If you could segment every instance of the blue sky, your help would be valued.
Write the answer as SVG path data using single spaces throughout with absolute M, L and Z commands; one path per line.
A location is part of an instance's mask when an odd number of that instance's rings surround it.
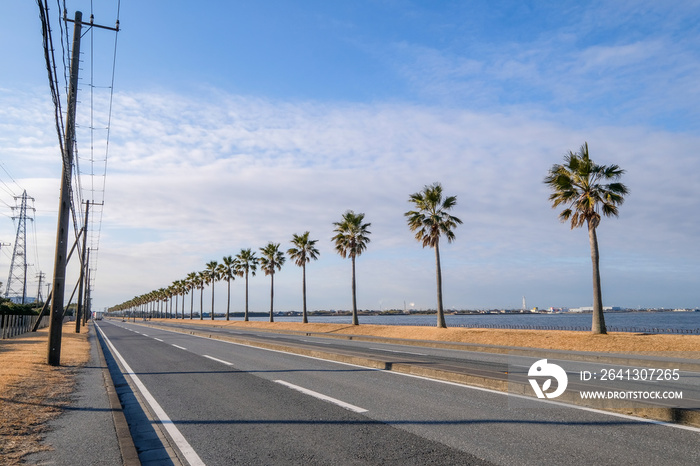
M 366 213 L 373 239 L 358 263 L 358 303 L 361 308 L 435 307 L 434 257 L 414 240 L 403 218 L 409 195 L 436 180 L 459 199 L 454 214 L 463 219 L 455 243 L 443 246 L 445 305 L 458 308 L 519 308 L 524 294 L 532 307 L 591 305 L 591 263 L 586 232 L 559 223 L 542 181 L 549 167 L 587 141 L 595 162 L 622 166 L 630 193 L 617 219 L 605 219 L 599 231 L 605 306 L 699 307 L 700 171 L 700 5 L 696 2 L 615 1 L 611 2 L 282 1 L 133 2 L 121 1 L 114 95 L 106 176 L 104 172 L 104 130 L 89 134 L 89 70 L 93 71 L 93 127 L 106 127 L 114 35 L 102 30 L 84 38 L 79 143 L 83 196 L 104 202 L 94 296 L 96 307 L 110 306 L 173 282 L 221 257 L 274 241 L 287 248 L 292 234 L 308 230 L 318 239 L 322 257 L 309 267 L 309 306 L 313 309 L 350 308 L 350 264 L 335 253 L 330 241 L 333 225 L 347 208 Z M 37 262 L 44 273 L 52 270 L 59 164 L 36 3 L 12 2 L 0 19 L 0 40 L 5 66 L 0 71 L 0 159 L 17 182 L 11 192 L 2 191 L 0 241 L 13 242 L 12 194 L 24 188 L 36 199 Z M 276 309 L 300 308 L 300 270 L 289 262 L 276 277 Z M 269 309 L 269 278 L 259 275 L 251 281 L 251 305 L 256 311 Z M 117 0 L 95 6 L 95 23 L 114 25 Z M 77 8 L 89 17 L 90 2 L 66 0 L 71 18 Z M 233 308 L 242 307 L 242 283 L 233 284 Z M 8 270 L 9 256 L 0 252 L 0 270 Z M 56 6 L 51 4 L 52 25 L 58 30 Z

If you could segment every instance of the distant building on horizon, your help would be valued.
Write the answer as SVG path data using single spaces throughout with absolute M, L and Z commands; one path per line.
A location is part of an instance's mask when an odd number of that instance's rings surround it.
M 589 307 L 571 308 L 570 307 L 569 312 L 576 312 L 580 313 L 585 312 L 590 312 L 594 311 L 592 306 L 587 306 Z M 618 311 L 622 310 L 622 308 L 615 306 L 604 306 L 602 311 Z
M 6 298 L 7 299 L 16 304 L 22 304 L 22 296 L 11 296 Z M 24 304 L 31 304 L 36 302 L 37 301 L 35 297 L 25 297 L 24 300 Z

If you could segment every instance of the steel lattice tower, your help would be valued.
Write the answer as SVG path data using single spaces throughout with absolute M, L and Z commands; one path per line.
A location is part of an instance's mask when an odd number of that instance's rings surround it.
M 13 219 L 19 219 L 16 237 L 10 269 L 5 294 L 5 298 L 14 298 L 13 301 L 24 304 L 26 300 L 27 265 L 26 256 L 26 234 L 27 208 L 27 199 L 35 200 L 28 196 L 25 189 L 21 197 L 15 197 L 16 200 L 21 198 L 20 212 L 18 217 L 12 217 Z M 34 220 L 30 216 L 29 220 Z

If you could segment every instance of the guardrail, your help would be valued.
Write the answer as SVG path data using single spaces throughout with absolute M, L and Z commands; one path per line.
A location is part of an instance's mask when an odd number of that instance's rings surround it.
M 38 320 L 39 316 L 37 315 L 0 315 L 0 339 L 6 339 L 29 332 Z M 48 316 L 43 316 L 39 328 L 43 328 L 49 326 L 49 320 Z

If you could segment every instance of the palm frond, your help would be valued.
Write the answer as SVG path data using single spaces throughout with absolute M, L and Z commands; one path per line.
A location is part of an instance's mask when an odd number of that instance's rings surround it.
M 456 239 L 453 230 L 457 224 L 463 223 L 460 219 L 447 213 L 457 204 L 457 196 L 450 196 L 443 198 L 441 184 L 437 182 L 431 185 L 425 185 L 422 191 L 411 194 L 409 198 L 415 209 L 408 211 L 404 215 L 407 219 L 407 223 L 411 231 L 415 232 L 415 238 L 424 246 L 437 247 L 441 235 L 445 235 L 449 243 Z
M 588 146 L 585 142 L 577 153 L 570 152 L 564 156 L 564 165 L 554 164 L 543 181 L 553 190 L 549 197 L 553 209 L 565 204 L 566 208 L 559 214 L 559 218 L 562 222 L 571 221 L 571 229 L 580 227 L 586 224 L 593 228 L 597 227 L 600 221 L 600 213 L 606 216 L 618 216 L 618 206 L 624 202 L 624 195 L 628 194 L 628 188 L 620 182 L 606 183 L 606 181 L 619 179 L 625 172 L 617 165 L 604 166 L 595 164 L 590 158 Z

